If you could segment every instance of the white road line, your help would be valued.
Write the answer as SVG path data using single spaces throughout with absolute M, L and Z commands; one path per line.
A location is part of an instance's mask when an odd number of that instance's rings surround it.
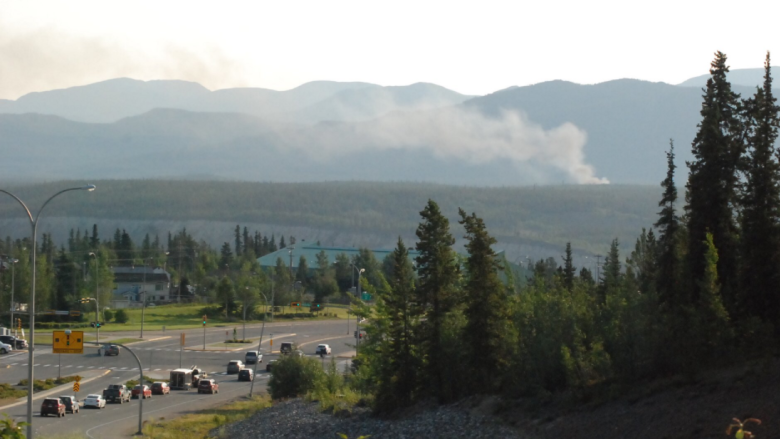
M 40 364 L 34 364 L 34 367 L 36 367 L 40 366 Z
M 154 371 L 159 371 L 162 369 L 157 368 L 159 369 L 154 369 Z
M 19 364 L 20 363 L 13 363 L 10 365 L 15 366 Z
M 74 367 L 71 365 L 66 365 L 68 366 L 63 366 L 66 368 Z
M 47 364 L 42 367 L 47 367 L 51 365 L 49 364 Z
M 85 366 L 77 366 L 77 368 L 82 368 Z
M 121 370 L 126 370 L 129 368 L 125 367 L 122 367 Z

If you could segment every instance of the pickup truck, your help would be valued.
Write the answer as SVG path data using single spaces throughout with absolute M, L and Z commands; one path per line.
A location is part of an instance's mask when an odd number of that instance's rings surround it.
M 103 390 L 103 398 L 108 402 L 118 402 L 122 405 L 125 401 L 129 402 L 131 399 L 131 392 L 126 385 L 122 384 L 115 384 L 113 385 L 109 385 L 108 388 Z

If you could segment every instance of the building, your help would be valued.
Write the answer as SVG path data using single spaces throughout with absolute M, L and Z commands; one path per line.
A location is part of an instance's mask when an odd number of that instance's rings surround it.
M 311 271 L 316 268 L 317 254 L 324 251 L 330 264 L 336 263 L 336 257 L 340 254 L 345 254 L 351 260 L 359 254 L 360 249 L 351 247 L 327 247 L 301 242 L 295 244 L 260 257 L 257 260 L 263 270 L 269 270 L 276 267 L 277 259 L 281 258 L 285 265 L 289 268 L 291 263 L 293 270 L 297 270 L 301 255 L 304 256 Z M 384 261 L 384 259 L 394 251 L 393 249 L 372 249 L 373 254 L 380 264 Z M 409 254 L 410 259 L 413 259 L 419 255 L 417 251 L 410 249 Z
M 115 309 L 133 307 L 140 307 L 145 293 L 147 303 L 166 302 L 171 301 L 170 290 L 170 274 L 161 268 L 143 267 L 112 267 L 115 287 L 113 294 L 111 307 Z

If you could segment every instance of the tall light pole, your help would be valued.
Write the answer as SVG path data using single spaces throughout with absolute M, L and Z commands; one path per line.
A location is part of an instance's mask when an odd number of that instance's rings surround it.
M 15 195 L 7 191 L 0 189 L 0 192 L 7 194 L 16 200 L 22 206 L 26 213 L 31 225 L 32 241 L 32 266 L 31 289 L 28 306 L 30 330 L 29 331 L 28 379 L 27 410 L 27 438 L 30 439 L 34 438 L 33 425 L 33 392 L 34 376 L 33 372 L 34 356 L 34 334 L 35 312 L 36 256 L 37 243 L 36 240 L 38 221 L 42 212 L 48 203 L 58 196 L 66 192 L 80 190 L 95 191 L 96 185 L 86 185 L 86 186 L 70 188 L 59 191 L 47 199 L 41 207 L 35 217 L 25 203 Z
M 12 257 L 10 261 L 12 265 L 12 282 L 11 291 L 10 312 L 11 322 L 10 324 L 12 328 L 17 328 L 18 325 L 14 325 L 14 309 L 15 311 L 14 302 L 15 278 L 15 264 L 19 262 L 19 260 Z M 16 329 L 14 329 L 14 334 L 17 335 Z
M 261 355 L 261 351 L 262 341 L 264 333 L 264 328 L 267 317 L 267 312 L 264 317 L 262 326 L 261 330 L 261 334 L 258 345 L 258 356 Z M 259 361 L 255 361 L 252 381 L 250 387 L 249 397 L 252 397 L 255 378 L 256 377 L 257 367 Z M 268 302 L 267 297 L 261 292 L 260 293 L 264 298 L 266 305 Z M 272 307 L 274 298 L 273 295 L 273 283 L 272 286 Z
M 99 278 L 98 280 L 99 272 L 98 259 L 96 254 L 90 251 L 89 256 L 94 257 L 95 263 L 95 276 L 96 292 L 95 296 L 96 308 L 95 314 L 96 324 L 95 322 L 96 330 L 96 341 L 99 345 L 100 318 L 99 317 Z
M 356 355 L 357 353 L 360 340 L 360 317 L 356 315 L 356 329 L 357 333 L 356 344 Z M 362 301 L 360 293 L 360 282 L 361 276 L 365 271 L 364 267 L 358 270 L 358 281 L 356 293 L 357 293 L 357 300 Z
M 142 309 L 142 317 L 140 333 L 140 338 L 143 339 L 143 332 L 145 315 L 146 299 L 146 274 L 147 270 L 146 261 L 154 258 L 148 257 L 144 259 L 144 266 L 143 264 L 144 269 L 143 276 Z

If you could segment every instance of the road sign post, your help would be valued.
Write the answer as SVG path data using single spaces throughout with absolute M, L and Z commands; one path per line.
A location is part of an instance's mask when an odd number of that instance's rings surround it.
M 179 368 L 183 367 L 182 366 L 182 354 L 185 344 L 185 333 L 181 333 L 180 338 L 180 350 L 179 348 L 180 356 L 180 363 Z
M 203 350 L 207 349 L 206 348 L 206 329 L 207 319 L 207 315 L 203 315 Z

